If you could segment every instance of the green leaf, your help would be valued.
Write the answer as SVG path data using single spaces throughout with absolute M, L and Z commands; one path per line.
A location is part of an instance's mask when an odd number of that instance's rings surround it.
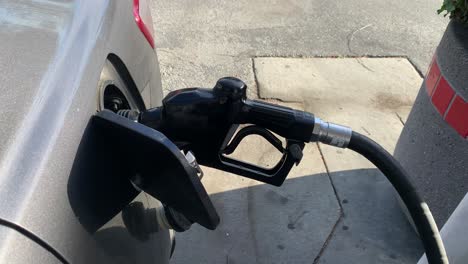
M 454 3 L 452 1 L 448 1 L 445 5 L 445 8 L 447 12 L 451 12 L 455 11 L 456 7 Z
M 445 17 L 450 14 L 450 18 L 458 21 L 468 26 L 468 0 L 443 0 L 443 4 L 441 6 L 437 11 L 438 15 L 442 15 Z

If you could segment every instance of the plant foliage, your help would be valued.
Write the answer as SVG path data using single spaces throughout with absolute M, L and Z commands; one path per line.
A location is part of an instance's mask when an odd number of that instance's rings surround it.
M 444 1 L 441 7 L 437 12 L 440 14 L 444 12 L 444 16 L 450 15 L 449 16 L 450 18 L 458 21 L 466 25 L 468 25 L 468 0 L 444 0 Z

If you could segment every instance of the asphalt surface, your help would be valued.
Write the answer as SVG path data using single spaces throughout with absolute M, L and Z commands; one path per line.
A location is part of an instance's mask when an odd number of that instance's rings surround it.
M 280 57 L 351 56 L 404 56 L 414 63 L 420 72 L 425 72 L 435 49 L 449 20 L 437 15 L 436 11 L 442 2 L 438 0 L 392 1 L 377 0 L 367 1 L 354 0 L 350 1 L 291 0 L 257 1 L 248 0 L 230 1 L 210 0 L 206 1 L 192 0 L 161 1 L 155 0 L 153 12 L 156 45 L 160 59 L 163 82 L 163 86 L 166 91 L 186 86 L 212 86 L 219 77 L 230 75 L 242 77 L 254 90 L 255 84 L 251 70 L 251 58 L 267 56 Z

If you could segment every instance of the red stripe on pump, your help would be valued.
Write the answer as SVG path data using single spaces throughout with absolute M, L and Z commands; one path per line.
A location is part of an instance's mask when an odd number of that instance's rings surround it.
M 426 76 L 425 81 L 426 89 L 431 99 L 433 105 L 446 122 L 453 128 L 463 137 L 468 139 L 468 103 L 451 87 L 449 83 L 443 75 L 437 62 L 436 56 L 434 56 L 433 60 Z
M 436 86 L 438 81 L 441 74 L 439 67 L 437 63 L 436 57 L 434 55 L 434 58 L 429 70 L 428 74 L 427 74 L 425 82 L 426 86 L 426 89 L 430 97 L 433 93 L 434 89 Z
M 444 116 L 447 109 L 455 94 L 455 93 L 446 80 L 442 75 L 433 94 L 432 98 L 432 102 L 438 111 L 442 116 Z
M 468 138 L 468 102 L 465 102 L 461 97 L 457 95 L 450 107 L 445 118 L 446 122 L 452 126 L 462 137 Z

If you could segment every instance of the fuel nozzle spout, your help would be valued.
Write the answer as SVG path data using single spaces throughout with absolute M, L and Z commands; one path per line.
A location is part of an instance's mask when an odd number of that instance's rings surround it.
M 143 241 L 148 239 L 150 235 L 165 229 L 171 229 L 177 232 L 183 232 L 187 230 L 192 226 L 193 222 L 188 219 L 182 214 L 171 207 L 163 204 L 156 200 L 154 200 L 156 206 L 148 208 L 146 208 L 142 202 L 133 202 L 127 205 L 122 211 L 122 219 L 127 229 L 131 235 L 138 239 Z
M 163 108 L 161 107 L 157 107 L 146 110 L 140 113 L 138 117 L 138 122 L 157 130 L 161 130 L 162 126 L 162 112 Z

